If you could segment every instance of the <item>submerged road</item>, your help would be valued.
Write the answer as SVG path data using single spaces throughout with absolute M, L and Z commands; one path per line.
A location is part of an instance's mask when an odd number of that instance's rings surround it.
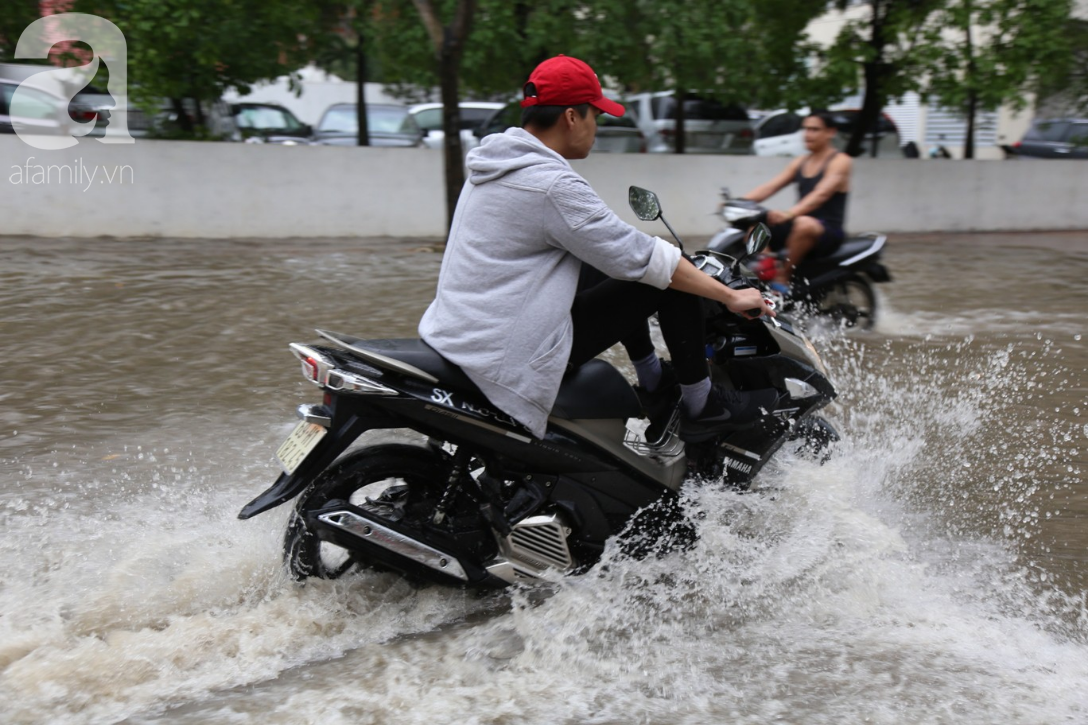
M 243 523 L 236 511 L 278 475 L 272 452 L 293 426 L 296 405 L 316 400 L 285 346 L 320 327 L 372 337 L 410 336 L 433 291 L 441 257 L 426 240 L 51 240 L 0 237 L 0 348 L 6 352 L 0 397 L 0 717 L 4 723 L 845 723 L 1056 723 L 1088 720 L 1088 622 L 1084 596 L 1088 566 L 1088 233 L 891 237 L 886 257 L 895 281 L 882 287 L 878 328 L 866 336 L 823 333 L 816 340 L 842 396 L 828 412 L 845 437 L 836 456 L 822 468 L 786 450 L 758 477 L 754 496 L 707 487 L 690 493 L 704 514 L 695 551 L 643 563 L 622 561 L 541 590 L 483 596 L 431 588 L 416 591 L 391 575 L 371 573 L 299 586 L 284 577 L 279 561 L 286 507 Z

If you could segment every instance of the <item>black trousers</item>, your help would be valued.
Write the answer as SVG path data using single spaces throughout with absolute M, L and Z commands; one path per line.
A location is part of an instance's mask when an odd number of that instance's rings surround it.
M 612 279 L 589 265 L 583 264 L 578 291 L 572 306 L 573 345 L 568 365 L 573 368 L 586 363 L 618 342 L 622 343 L 632 360 L 643 359 L 655 351 L 650 334 L 648 318 L 656 311 L 665 342 L 669 350 L 678 381 L 682 384 L 696 383 L 708 376 L 704 338 L 704 324 L 701 298 L 671 289 L 661 290 L 646 284 Z

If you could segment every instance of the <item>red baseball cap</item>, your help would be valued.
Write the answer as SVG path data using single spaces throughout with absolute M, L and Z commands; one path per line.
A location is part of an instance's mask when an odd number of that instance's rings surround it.
M 560 55 L 540 63 L 533 71 L 523 89 L 526 97 L 521 102 L 522 108 L 535 105 L 558 106 L 573 106 L 583 104 L 590 104 L 605 113 L 615 116 L 623 116 L 625 111 L 624 106 L 603 96 L 599 79 L 589 65 L 582 61 L 572 57 Z

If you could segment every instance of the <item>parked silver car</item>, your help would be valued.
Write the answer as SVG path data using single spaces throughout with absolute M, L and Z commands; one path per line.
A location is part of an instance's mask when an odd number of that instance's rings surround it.
M 750 154 L 754 136 L 752 123 L 746 110 L 741 106 L 723 104 L 715 100 L 689 94 L 684 103 L 685 152 L 693 153 Z M 635 110 L 640 128 L 647 137 L 649 152 L 674 152 L 676 147 L 676 121 L 678 106 L 673 91 L 634 94 L 625 99 L 626 104 Z
M 503 103 L 487 102 L 461 102 L 459 106 L 461 126 L 460 131 L 462 146 L 465 152 L 479 144 L 480 128 L 495 112 L 503 107 Z M 443 149 L 444 141 L 443 116 L 443 103 L 425 103 L 410 107 L 408 111 L 424 133 L 423 143 L 426 148 Z
M 403 106 L 380 104 L 367 104 L 366 111 L 370 145 L 389 147 L 422 147 L 424 134 L 414 119 L 408 112 L 408 108 Z M 313 143 L 325 145 L 356 145 L 358 136 L 357 104 L 352 103 L 341 103 L 328 107 L 314 131 Z

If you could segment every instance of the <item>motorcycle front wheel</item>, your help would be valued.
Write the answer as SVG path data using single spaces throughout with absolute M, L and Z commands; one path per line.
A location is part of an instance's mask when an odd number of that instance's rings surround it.
M 330 500 L 340 499 L 361 507 L 383 507 L 388 514 L 401 517 L 406 523 L 417 520 L 433 511 L 444 490 L 448 468 L 439 454 L 432 450 L 412 445 L 391 444 L 371 447 L 345 456 L 326 469 L 300 497 L 288 523 L 284 541 L 284 564 L 289 575 L 298 582 L 310 578 L 335 579 L 345 574 L 360 562 L 349 550 L 329 542 L 322 541 L 306 527 L 304 514 L 308 510 L 319 508 Z
M 872 286 L 866 278 L 860 275 L 852 275 L 832 285 L 822 294 L 817 302 L 817 309 L 820 316 L 827 318 L 837 325 L 849 329 L 865 331 L 871 330 L 875 324 L 877 309 L 877 300 Z

